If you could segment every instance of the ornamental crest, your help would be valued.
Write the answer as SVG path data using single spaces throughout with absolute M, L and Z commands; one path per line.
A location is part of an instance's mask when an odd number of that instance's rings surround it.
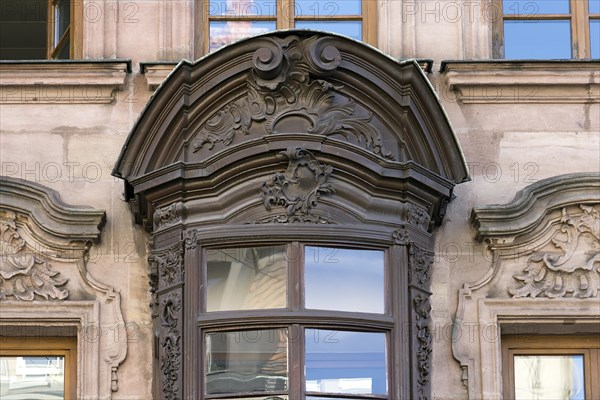
M 600 286 L 600 212 L 592 206 L 580 205 L 584 213 L 577 216 L 570 216 L 563 207 L 559 230 L 553 236 L 551 242 L 559 251 L 534 253 L 528 260 L 528 264 L 523 273 L 513 277 L 523 284 L 515 289 L 509 289 L 510 294 L 514 297 L 541 297 L 556 298 L 569 297 L 582 298 L 597 297 Z
M 285 173 L 277 173 L 261 185 L 261 195 L 266 209 L 270 210 L 275 207 L 285 207 L 286 213 L 281 215 L 271 216 L 264 220 L 258 221 L 260 223 L 276 222 L 283 223 L 293 222 L 316 223 L 332 223 L 330 220 L 310 213 L 317 205 L 321 196 L 336 193 L 333 185 L 328 182 L 330 175 L 333 170 L 332 166 L 320 164 L 316 157 L 310 152 L 301 148 L 295 148 L 279 154 L 289 159 L 289 163 Z
M 191 144 L 194 153 L 206 146 L 210 151 L 218 142 L 228 147 L 239 135 L 249 135 L 252 130 L 261 132 L 265 135 L 284 133 L 306 133 L 328 137 L 334 135 L 347 140 L 351 138 L 359 145 L 376 155 L 393 160 L 391 153 L 384 149 L 381 133 L 371 124 L 372 113 L 359 112 L 354 101 L 336 95 L 341 87 L 317 77 L 332 73 L 341 63 L 341 54 L 328 38 L 320 38 L 316 36 L 303 40 L 295 36 L 291 36 L 285 39 L 271 38 L 262 38 L 263 46 L 257 49 L 253 56 L 253 68 L 247 79 L 247 91 L 244 96 L 222 108 L 207 121 L 196 135 Z

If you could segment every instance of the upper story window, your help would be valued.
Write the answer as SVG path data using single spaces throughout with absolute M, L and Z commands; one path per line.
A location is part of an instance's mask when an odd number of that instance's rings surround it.
M 5 60 L 69 59 L 81 58 L 81 42 L 82 2 L 66 0 L 26 0 L 20 1 L 0 0 L 0 59 Z
M 205 16 L 207 21 L 204 37 L 208 38 L 204 46 L 204 51 L 213 51 L 225 45 L 240 39 L 278 29 L 288 29 L 292 28 L 322 30 L 338 33 L 376 45 L 376 0 L 346 0 L 340 1 L 318 0 L 210 0 L 206 5 Z
M 600 58 L 600 0 L 497 0 L 502 10 L 502 18 L 497 18 L 497 23 L 495 29 L 495 43 L 494 58 L 519 59 L 572 59 Z

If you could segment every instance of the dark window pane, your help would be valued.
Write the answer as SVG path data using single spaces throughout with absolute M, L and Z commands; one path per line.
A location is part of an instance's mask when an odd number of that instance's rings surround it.
M 305 333 L 306 383 L 306 392 L 313 392 L 356 394 L 387 394 L 386 354 L 386 335 L 382 333 L 339 331 L 312 329 L 306 329 Z
M 504 25 L 505 53 L 505 59 L 567 59 L 571 58 L 571 50 L 570 21 L 553 21 L 505 21 Z
M 47 16 L 48 4 L 47 0 L 28 0 L 16 1 L 0 0 L 1 11 L 0 14 L 0 59 L 5 60 L 22 60 L 47 59 Z
M 570 11 L 569 0 L 503 0 L 503 11 L 505 15 L 516 15 L 524 17 L 528 16 L 531 17 L 542 14 L 568 14 Z
M 337 33 L 348 36 L 357 40 L 362 40 L 362 23 L 359 21 L 296 21 L 295 27 L 301 29 L 306 29 L 319 30 Z
M 600 0 L 589 0 L 588 6 L 589 8 L 589 14 L 600 14 Z
M 63 42 L 63 46 L 61 48 L 55 58 L 58 59 L 69 59 L 70 57 L 70 38 Z
M 305 246 L 305 308 L 314 309 L 361 312 L 384 313 L 384 252 L 377 250 L 365 250 L 329 248 L 310 246 Z
M 263 330 L 247 330 L 243 331 L 210 333 L 206 335 L 206 394 L 253 392 L 264 392 L 283 391 L 287 389 L 287 329 L 267 329 Z
M 250 16 L 276 16 L 276 0 L 211 0 L 209 4 L 209 16 L 216 16 L 243 17 Z
M 338 0 L 334 1 L 330 0 L 296 0 L 295 5 L 295 15 L 308 16 L 319 18 L 348 15 L 361 15 L 362 0 Z
M 255 35 L 272 31 L 276 29 L 276 21 L 210 21 L 210 40 L 209 51 L 213 51 L 225 45 L 244 38 Z
M 591 20 L 590 23 L 591 48 L 591 58 L 600 58 L 600 20 Z
M 0 398 L 5 399 L 60 399 L 64 398 L 64 357 L 60 356 L 34 356 L 14 357 L 9 356 L 5 357 L 0 357 Z
M 514 356 L 515 392 L 515 400 L 547 399 L 585 400 L 584 384 L 584 361 L 582 355 L 547 356 L 525 355 Z
M 215 249 L 207 250 L 207 311 L 220 311 L 282 308 L 286 307 L 287 255 L 285 246 L 276 246 L 274 247 L 240 248 L 228 249 Z

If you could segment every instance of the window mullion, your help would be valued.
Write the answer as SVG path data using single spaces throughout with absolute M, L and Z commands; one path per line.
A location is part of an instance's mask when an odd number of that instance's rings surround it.
M 570 0 L 571 12 L 572 58 L 590 58 L 590 53 L 589 23 L 588 6 L 588 1 Z
M 287 290 L 288 294 L 288 306 L 292 311 L 299 311 L 303 303 L 301 299 L 303 288 L 302 270 L 301 266 L 302 258 L 301 256 L 302 252 L 302 248 L 299 242 L 293 242 L 288 245 L 288 286 Z
M 294 27 L 294 0 L 277 0 L 277 29 L 289 29 Z
M 288 387 L 289 399 L 304 399 L 304 367 L 305 363 L 304 356 L 304 328 L 299 324 L 294 324 L 290 326 L 288 334 L 288 375 Z

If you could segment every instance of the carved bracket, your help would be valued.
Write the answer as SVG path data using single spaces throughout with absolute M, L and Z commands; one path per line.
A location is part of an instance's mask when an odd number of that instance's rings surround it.
M 156 230 L 182 222 L 183 214 L 183 205 L 181 202 L 177 202 L 165 207 L 159 208 L 155 210 L 153 218 L 154 224 L 154 229 Z
M 295 148 L 279 154 L 289 159 L 289 163 L 285 173 L 277 173 L 267 181 L 261 184 L 261 195 L 266 209 L 270 210 L 275 207 L 286 207 L 286 213 L 282 215 L 270 216 L 256 222 L 259 223 L 291 223 L 295 222 L 308 223 L 332 223 L 332 221 L 320 216 L 313 215 L 310 211 L 317 206 L 321 196 L 335 193 L 334 187 L 328 181 L 333 170 L 332 166 L 320 164 L 316 157 L 310 152 L 301 148 Z

